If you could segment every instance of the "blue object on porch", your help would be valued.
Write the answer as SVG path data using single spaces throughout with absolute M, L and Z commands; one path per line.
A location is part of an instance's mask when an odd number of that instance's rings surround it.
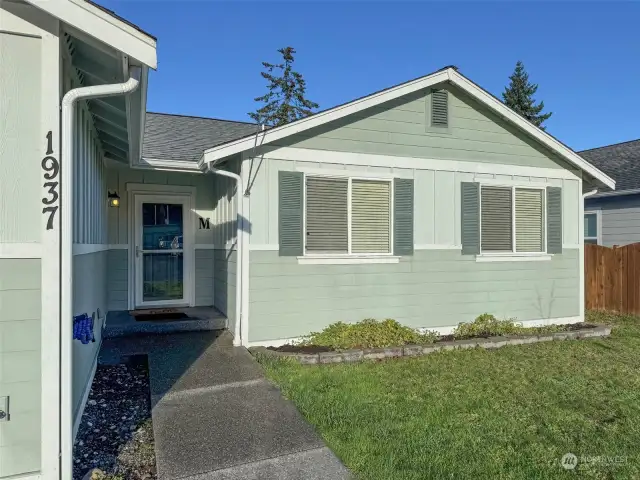
M 89 317 L 85 312 L 84 314 L 78 315 L 73 318 L 73 339 L 81 341 L 81 343 L 86 345 L 91 342 L 95 342 L 94 332 L 93 334 L 94 322 L 93 317 Z

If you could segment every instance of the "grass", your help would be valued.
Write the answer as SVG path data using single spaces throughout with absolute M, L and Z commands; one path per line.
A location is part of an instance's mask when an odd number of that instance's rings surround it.
M 614 479 L 640 478 L 640 318 L 592 312 L 588 314 L 587 322 L 615 324 L 611 338 L 547 343 L 509 347 L 491 351 L 481 350 L 449 351 L 423 357 L 374 362 L 317 366 L 304 366 L 284 360 L 261 359 L 268 375 L 317 429 L 331 448 L 358 477 L 364 479 L 530 479 L 581 478 Z M 578 466 L 571 471 L 560 467 L 560 457 L 570 452 L 578 456 Z M 590 457 L 590 463 L 580 457 Z

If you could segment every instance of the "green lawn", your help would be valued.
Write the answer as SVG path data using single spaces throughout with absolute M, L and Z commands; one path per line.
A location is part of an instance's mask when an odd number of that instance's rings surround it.
M 441 352 L 424 357 L 365 363 L 318 366 L 303 366 L 289 362 L 261 359 L 268 375 L 318 430 L 332 449 L 359 478 L 392 480 L 399 479 L 453 478 L 494 479 L 600 478 L 609 479 L 640 478 L 640 318 L 591 313 L 589 321 L 615 324 L 611 338 L 547 343 L 507 347 L 495 351 L 475 350 Z M 579 462 L 574 470 L 564 470 L 558 461 L 567 452 L 592 460 Z

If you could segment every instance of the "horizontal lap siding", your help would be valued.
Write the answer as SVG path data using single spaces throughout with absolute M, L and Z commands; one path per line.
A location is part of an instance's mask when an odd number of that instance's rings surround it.
M 214 250 L 209 249 L 207 250 L 200 249 L 195 251 L 195 302 L 196 306 L 209 306 L 214 305 Z
M 0 259 L 0 397 L 9 396 L 11 408 L 11 422 L 0 422 L 0 477 L 15 475 L 21 473 L 40 470 L 41 381 L 41 260 L 29 259 Z
M 607 198 L 587 200 L 585 204 L 585 211 L 594 210 L 601 210 L 602 234 L 602 244 L 606 246 L 620 245 L 620 246 L 632 243 L 640 242 L 640 195 L 630 195 L 613 198 Z
M 453 86 L 448 86 L 449 96 L 449 127 L 443 131 L 442 127 L 430 127 L 430 95 L 424 90 L 357 113 L 344 119 L 274 142 L 275 145 L 302 148 L 413 157 L 431 158 L 554 168 L 563 168 L 564 163 L 483 107 Z
M 579 316 L 579 255 L 577 249 L 567 249 L 547 262 L 475 263 L 475 256 L 463 256 L 456 250 L 424 250 L 414 252 L 414 257 L 402 257 L 399 264 L 339 265 L 298 265 L 295 258 L 278 257 L 277 252 L 251 251 L 250 282 L 251 341 L 295 337 L 319 330 L 336 321 L 354 322 L 367 318 L 393 318 L 412 327 L 452 326 L 486 312 L 502 317 L 514 317 L 522 321 L 535 319 Z

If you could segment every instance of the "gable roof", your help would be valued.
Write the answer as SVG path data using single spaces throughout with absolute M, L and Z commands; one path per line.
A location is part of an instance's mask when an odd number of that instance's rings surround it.
M 196 162 L 201 158 L 203 150 L 247 135 L 254 135 L 260 126 L 253 123 L 162 113 L 146 112 L 142 157 L 146 160 L 179 160 Z
M 198 163 L 202 168 L 205 163 L 212 164 L 227 156 L 251 149 L 256 144 L 263 145 L 344 117 L 417 91 L 445 82 L 455 85 L 473 98 L 488 107 L 496 114 L 515 126 L 571 164 L 577 167 L 602 184 L 610 188 L 615 188 L 615 181 L 585 160 L 570 148 L 546 132 L 538 128 L 506 106 L 497 98 L 458 72 L 455 67 L 450 66 L 432 73 L 374 93 L 290 123 L 229 141 L 206 149 Z
M 610 194 L 623 194 L 624 191 L 635 190 L 640 190 L 640 139 L 615 144 L 586 150 L 579 152 L 580 155 L 593 165 L 611 177 L 616 181 L 616 189 L 615 193 L 606 188 L 600 189 L 601 194 L 610 191 Z

